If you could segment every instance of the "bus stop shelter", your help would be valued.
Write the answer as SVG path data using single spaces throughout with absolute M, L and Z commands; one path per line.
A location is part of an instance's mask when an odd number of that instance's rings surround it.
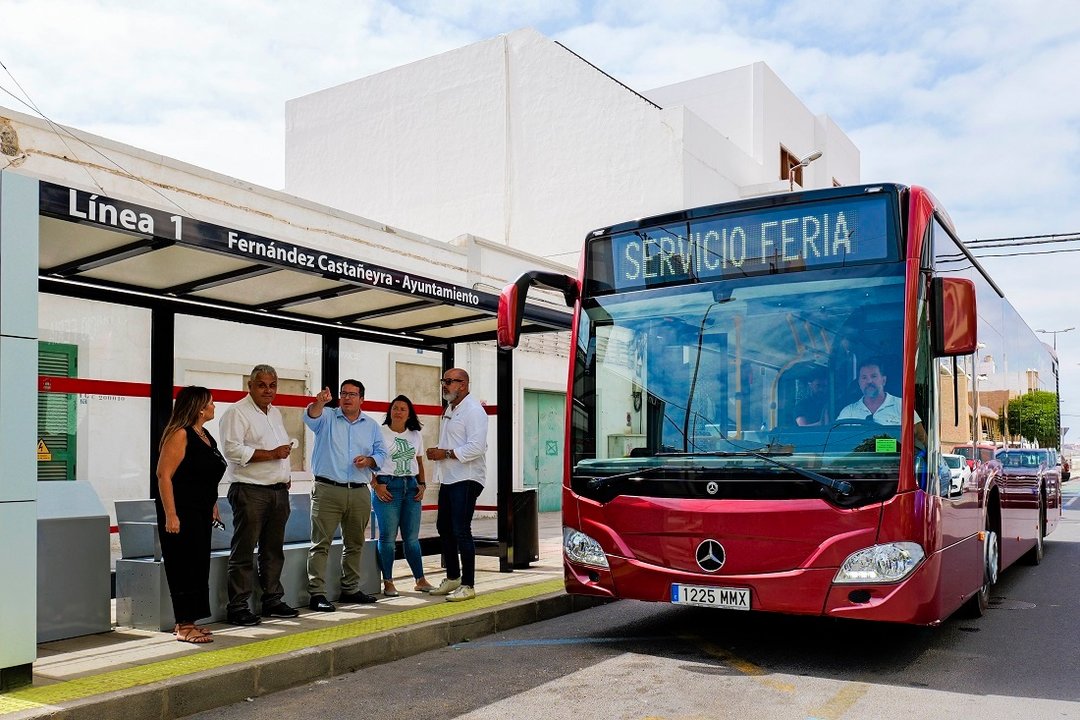
M 38 442 L 33 414 L 39 393 L 86 392 L 90 382 L 97 392 L 148 396 L 150 437 L 156 440 L 169 417 L 174 393 L 174 333 L 177 314 L 315 334 L 321 338 L 321 384 L 335 388 L 340 382 L 338 355 L 343 338 L 441 352 L 443 371 L 455 365 L 455 344 L 496 340 L 497 294 L 277 238 L 267 237 L 164 210 L 9 172 L 0 174 L 0 377 L 0 401 L 6 430 L 1 441 L 10 481 L 0 484 L 0 538 L 8 549 L 5 576 L 17 587 L 36 586 L 37 472 L 31 450 Z M 137 384 L 39 374 L 37 350 L 37 292 L 149 309 L 150 383 Z M 512 494 L 514 466 L 512 353 L 499 350 L 497 358 L 497 479 L 499 567 L 508 572 L 514 565 Z M 0 650 L 0 687 L 15 683 L 28 674 L 33 657 L 34 604 L 23 594 L 17 601 L 0 601 L 0 631 L 6 650 Z M 569 330 L 571 316 L 562 309 L 535 303 L 525 308 L 524 333 Z M 156 442 L 150 442 L 149 468 L 156 467 Z

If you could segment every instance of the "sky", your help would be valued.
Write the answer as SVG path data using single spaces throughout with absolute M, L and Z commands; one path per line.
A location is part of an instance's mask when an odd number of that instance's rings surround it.
M 947 208 L 963 240 L 1080 232 L 1080 13 L 1072 0 L 895 1 L 887 0 L 728 2 L 717 0 L 503 0 L 273 2 L 269 0 L 186 0 L 182 3 L 76 0 L 0 0 L 0 106 L 32 114 L 276 190 L 284 186 L 285 101 L 527 26 L 562 43 L 631 88 L 645 90 L 764 60 L 815 114 L 828 114 L 860 149 L 864 182 L 891 181 L 928 186 Z M 1080 442 L 1080 320 L 1075 309 L 1080 241 L 1026 248 L 1060 253 L 999 258 L 980 256 L 984 265 L 1033 329 L 1077 330 L 1040 336 L 1057 344 L 1061 367 L 1063 425 L 1077 427 L 1065 439 Z

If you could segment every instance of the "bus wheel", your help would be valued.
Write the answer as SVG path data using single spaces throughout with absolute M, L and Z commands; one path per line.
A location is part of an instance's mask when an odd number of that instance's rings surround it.
M 1044 554 L 1044 538 L 1046 530 L 1046 499 L 1044 494 L 1041 494 L 1040 505 L 1038 517 L 1038 524 L 1036 530 L 1036 545 L 1022 557 L 1023 562 L 1028 565 L 1035 566 L 1041 564 Z
M 982 617 L 987 611 L 989 607 L 991 587 L 997 582 L 998 577 L 1000 548 L 998 534 L 993 530 L 988 528 L 985 532 L 984 551 L 984 581 L 978 591 L 965 605 L 965 614 L 972 617 Z

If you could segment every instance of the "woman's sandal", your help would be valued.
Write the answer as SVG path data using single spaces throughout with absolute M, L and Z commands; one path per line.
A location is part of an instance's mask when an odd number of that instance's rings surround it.
M 417 583 L 414 587 L 414 591 L 424 593 L 429 593 L 436 588 L 428 582 L 423 585 Z
M 400 596 L 393 582 L 384 581 L 383 586 L 383 592 L 382 594 L 386 597 L 395 597 Z
M 213 634 L 212 630 L 205 626 L 193 625 L 199 632 L 207 636 L 212 636 Z M 180 627 L 179 623 L 174 626 L 174 634 L 179 632 Z
M 195 644 L 203 644 L 213 642 L 213 638 L 208 634 L 200 630 L 196 625 L 181 626 L 177 624 L 175 634 L 177 641 Z

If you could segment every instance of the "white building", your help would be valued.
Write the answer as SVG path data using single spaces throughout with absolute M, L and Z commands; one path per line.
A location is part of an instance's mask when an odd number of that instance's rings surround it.
M 293 100 L 287 104 L 286 189 L 292 193 L 445 240 L 466 232 L 575 266 L 586 233 L 596 228 L 651 215 L 789 189 L 787 166 L 819 150 L 823 156 L 799 172 L 802 187 L 817 188 L 859 182 L 859 151 L 827 115 L 814 115 L 765 64 L 760 63 L 649 91 L 627 87 L 560 44 L 530 30 L 520 30 Z

